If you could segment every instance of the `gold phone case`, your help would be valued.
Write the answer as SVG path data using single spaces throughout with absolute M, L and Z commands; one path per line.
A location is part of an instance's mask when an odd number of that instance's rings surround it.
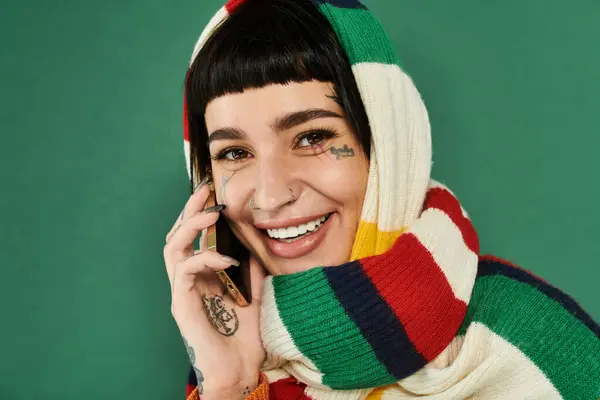
M 226 272 L 224 269 L 216 272 L 217 275 L 223 284 L 239 306 L 241 307 L 245 307 L 249 305 L 248 301 L 243 296 L 238 288 Z M 207 250 L 217 251 L 217 236 L 216 225 L 212 225 L 207 228 Z M 214 185 L 211 181 L 209 188 L 211 193 L 206 204 L 206 208 L 215 206 L 215 200 Z

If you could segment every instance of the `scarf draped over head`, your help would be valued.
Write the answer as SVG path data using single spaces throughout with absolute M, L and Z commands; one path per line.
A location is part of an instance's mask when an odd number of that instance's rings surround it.
M 349 261 L 339 266 L 323 266 L 290 275 L 265 278 L 259 327 L 267 356 L 262 369 L 274 389 L 271 398 L 297 398 L 318 400 L 479 399 L 597 399 L 600 394 L 600 328 L 573 299 L 528 272 L 495 258 L 479 258 L 479 240 L 466 212 L 449 189 L 430 178 L 431 166 L 430 124 L 425 106 L 410 77 L 404 71 L 380 24 L 358 0 L 311 0 L 315 7 L 328 19 L 348 57 L 368 118 L 372 136 L 368 183 L 359 225 Z M 231 0 L 211 19 L 193 50 L 192 63 L 212 31 L 246 1 Z M 189 176 L 200 176 L 191 170 L 187 106 L 184 101 L 184 145 Z M 262 383 L 260 393 L 271 390 Z
M 268 355 L 263 368 L 270 380 L 292 376 L 307 385 L 307 392 L 314 398 L 332 398 L 331 393 L 339 393 L 339 399 L 364 398 L 374 388 L 395 383 L 413 374 L 435 359 L 450 344 L 463 322 L 476 275 L 479 249 L 477 236 L 466 214 L 454 196 L 446 187 L 430 179 L 431 165 L 431 147 L 430 126 L 426 108 L 410 77 L 405 73 L 380 24 L 360 2 L 353 0 L 313 0 L 314 5 L 327 17 L 347 54 L 367 113 L 372 134 L 369 177 L 361 218 L 349 262 L 340 266 L 317 267 L 297 274 L 266 278 L 261 313 L 261 335 Z M 231 1 L 217 12 L 203 32 L 194 49 L 192 62 L 213 30 L 244 1 Z M 185 148 L 188 170 L 191 174 L 187 109 L 184 109 Z

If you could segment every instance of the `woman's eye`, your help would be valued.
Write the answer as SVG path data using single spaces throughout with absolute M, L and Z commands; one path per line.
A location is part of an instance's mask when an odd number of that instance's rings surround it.
M 231 161 L 235 161 L 247 158 L 247 153 L 245 150 L 241 149 L 233 149 L 227 151 L 223 153 L 222 154 L 220 158 L 226 159 Z
M 300 139 L 298 143 L 298 147 L 313 147 L 319 145 L 324 140 L 324 136 L 322 133 L 318 132 L 314 132 L 306 135 Z

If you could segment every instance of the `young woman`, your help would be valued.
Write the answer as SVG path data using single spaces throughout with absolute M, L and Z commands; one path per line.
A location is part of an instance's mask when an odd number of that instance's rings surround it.
M 185 83 L 185 146 L 193 193 L 168 235 L 164 255 L 172 290 L 172 312 L 183 337 L 193 367 L 187 397 L 207 399 L 541 399 L 597 399 L 600 395 L 600 327 L 566 294 L 523 270 L 493 257 L 480 256 L 476 230 L 450 189 L 430 179 L 431 161 L 430 129 L 426 109 L 410 78 L 403 72 L 381 26 L 357 0 L 234 0 L 226 4 L 207 25 L 195 48 Z M 225 218 L 237 238 L 250 251 L 251 305 L 240 308 L 224 290 L 215 272 L 239 264 L 234 258 L 206 249 L 206 235 L 202 235 L 200 250 L 194 250 L 194 240 L 220 218 Z M 214 185 L 216 206 L 208 207 L 210 180 Z

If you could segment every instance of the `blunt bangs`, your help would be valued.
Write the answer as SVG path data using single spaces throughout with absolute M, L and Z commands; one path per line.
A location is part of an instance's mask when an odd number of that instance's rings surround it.
M 248 0 L 219 25 L 203 46 L 188 70 L 184 85 L 188 114 L 188 125 L 190 137 L 190 161 L 203 178 L 204 173 L 210 173 L 210 155 L 206 146 L 207 136 L 204 117 L 207 104 L 212 100 L 227 94 L 241 93 L 246 89 L 260 88 L 272 84 L 300 83 L 314 80 L 333 83 L 336 99 L 344 111 L 368 158 L 370 151 L 370 131 L 366 114 L 348 58 L 328 20 L 309 0 Z M 194 180 L 193 176 L 189 184 L 193 188 Z

